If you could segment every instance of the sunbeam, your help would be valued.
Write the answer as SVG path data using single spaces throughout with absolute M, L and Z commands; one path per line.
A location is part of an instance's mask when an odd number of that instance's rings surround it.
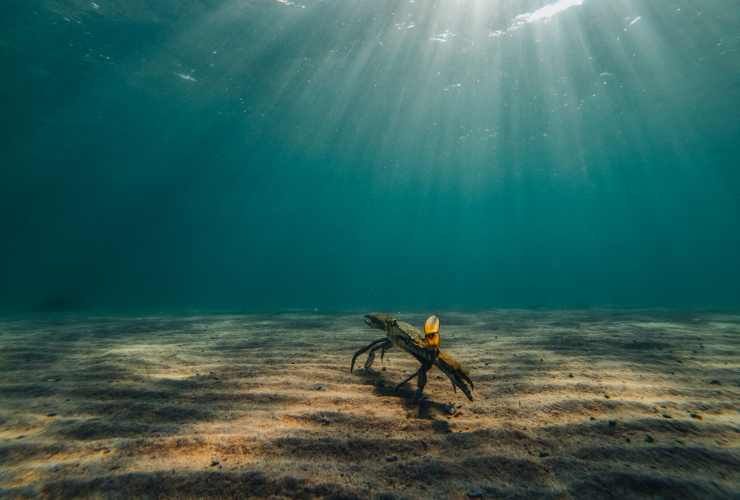
M 104 212 L 114 219 L 142 211 L 148 223 L 126 229 L 148 240 L 173 235 L 172 247 L 134 273 L 125 272 L 121 279 L 142 282 L 162 272 L 161 286 L 171 291 L 170 280 L 214 281 L 216 303 L 235 287 L 248 295 L 264 283 L 274 285 L 296 273 L 319 278 L 328 262 L 345 262 L 329 272 L 334 280 L 348 273 L 355 277 L 325 292 L 342 296 L 346 286 L 369 301 L 394 294 L 372 269 L 393 267 L 399 240 L 413 242 L 412 282 L 425 294 L 425 266 L 443 266 L 442 289 L 452 297 L 475 295 L 515 302 L 590 302 L 592 295 L 573 285 L 573 273 L 591 281 L 608 272 L 604 257 L 620 270 L 594 301 L 624 301 L 644 268 L 689 269 L 705 290 L 725 271 L 721 265 L 708 274 L 693 264 L 692 254 L 731 255 L 740 243 L 728 235 L 736 233 L 738 175 L 728 166 L 737 151 L 738 122 L 730 115 L 739 93 L 739 13 L 724 1 L 564 0 L 376 0 L 225 0 L 149 6 L 110 0 L 93 4 L 53 2 L 54 33 L 68 40 L 54 67 L 28 66 L 27 78 L 50 79 L 72 64 L 80 76 L 62 81 L 71 91 L 60 100 L 27 86 L 36 124 L 15 155 L 34 167 L 15 169 L 28 186 L 69 184 L 48 196 L 66 207 L 50 214 L 66 231 L 67 242 L 86 241 L 91 227 L 104 225 L 67 204 L 77 177 L 60 174 L 78 169 L 84 179 L 97 179 L 92 194 L 112 205 Z M 72 253 L 75 264 L 63 268 L 44 258 L 45 273 L 73 273 L 85 268 L 92 249 Z M 112 244 L 105 250 L 112 262 L 129 262 L 133 257 Z M 95 162 L 79 161 L 93 154 L 80 149 L 83 137 L 102 154 Z M 662 301 L 664 279 L 653 276 L 653 301 Z M 41 248 L 29 233 L 12 245 Z M 41 51 L 13 56 L 14 61 L 34 61 Z M 48 213 L 39 205 L 27 216 L 37 221 Z M 468 262 L 462 274 L 442 262 Z M 136 37 L 104 38 L 131 28 Z M 176 260 L 167 262 L 167 252 L 185 248 Z M 207 257 L 219 270 L 193 264 Z M 312 302 L 305 287 L 294 300 Z M 136 198 L 124 196 L 128 189 L 141 189 Z M 700 216 L 690 211 L 692 206 L 705 207 Z M 670 247 L 672 259 L 658 258 Z

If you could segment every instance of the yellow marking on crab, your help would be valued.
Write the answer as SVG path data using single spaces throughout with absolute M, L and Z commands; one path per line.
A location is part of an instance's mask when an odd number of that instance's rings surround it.
M 426 321 L 424 326 L 425 338 L 426 346 L 434 348 L 439 349 L 440 345 L 440 319 L 435 315 L 431 315 Z

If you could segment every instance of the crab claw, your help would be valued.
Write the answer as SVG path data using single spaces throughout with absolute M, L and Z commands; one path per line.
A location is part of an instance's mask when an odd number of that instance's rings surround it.
M 467 373 L 456 359 L 447 353 L 440 352 L 434 364 L 449 378 L 453 385 L 461 390 L 470 401 L 473 401 L 472 393 L 474 386 L 472 381 Z

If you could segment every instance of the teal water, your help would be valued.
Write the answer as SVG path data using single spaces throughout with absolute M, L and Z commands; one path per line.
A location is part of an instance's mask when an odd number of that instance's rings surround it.
M 0 18 L 0 104 L 3 116 L 0 144 L 0 308 L 4 311 L 186 309 L 471 309 L 513 306 L 605 306 L 737 307 L 740 303 L 740 13 L 733 0 L 371 0 L 164 0 L 156 2 L 117 0 L 9 0 Z

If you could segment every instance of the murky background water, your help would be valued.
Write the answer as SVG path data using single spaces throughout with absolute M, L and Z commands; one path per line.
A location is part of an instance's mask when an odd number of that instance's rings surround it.
M 153 2 L 120 0 L 9 0 L 0 19 L 0 105 L 3 115 L 0 143 L 0 308 L 9 311 L 85 309 L 146 310 L 219 309 L 249 310 L 387 308 L 471 309 L 506 306 L 737 306 L 740 302 L 740 11 L 732 0 L 365 1 L 353 0 L 173 0 Z

